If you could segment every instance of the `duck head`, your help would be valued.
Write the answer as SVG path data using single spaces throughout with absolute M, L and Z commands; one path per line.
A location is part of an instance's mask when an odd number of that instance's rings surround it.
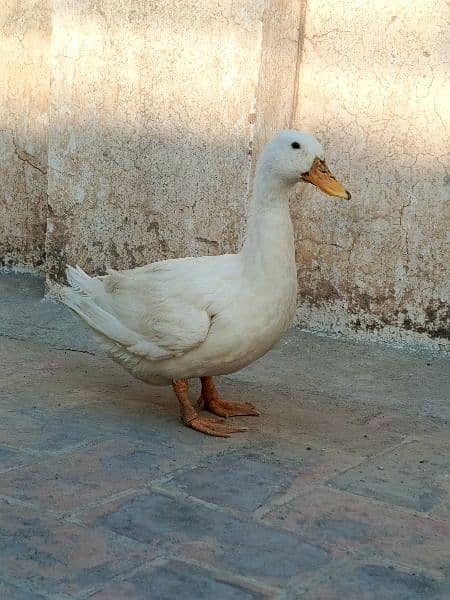
M 295 130 L 282 130 L 269 140 L 263 150 L 259 162 L 258 167 L 270 172 L 271 176 L 277 178 L 286 185 L 294 185 L 301 181 L 311 183 L 328 195 L 350 200 L 350 194 L 334 176 L 326 165 L 322 146 L 311 134 Z

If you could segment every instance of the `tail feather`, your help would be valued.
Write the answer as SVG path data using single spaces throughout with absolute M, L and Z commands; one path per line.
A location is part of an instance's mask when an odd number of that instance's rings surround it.
M 67 280 L 69 284 L 72 288 L 78 292 L 83 293 L 94 293 L 100 291 L 102 288 L 102 284 L 96 279 L 91 277 L 86 273 L 77 265 L 76 267 L 67 266 L 66 273 Z

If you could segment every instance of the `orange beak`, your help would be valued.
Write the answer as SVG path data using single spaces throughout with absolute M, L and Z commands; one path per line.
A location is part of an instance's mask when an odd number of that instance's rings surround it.
M 328 195 L 349 200 L 352 196 L 350 194 L 343 186 L 333 175 L 328 168 L 325 162 L 316 157 L 309 171 L 301 176 L 302 180 L 311 183 Z

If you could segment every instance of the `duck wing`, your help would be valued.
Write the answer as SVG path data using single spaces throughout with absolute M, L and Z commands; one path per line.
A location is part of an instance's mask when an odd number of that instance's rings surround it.
M 201 293 L 201 272 L 206 269 L 195 269 L 198 277 L 193 276 L 192 268 L 199 259 L 181 259 L 181 261 L 191 260 L 192 264 L 176 265 L 180 260 L 162 261 L 143 268 L 130 271 L 110 271 L 104 277 L 90 277 L 79 267 L 67 267 L 67 277 L 70 287 L 59 288 L 58 298 L 72 309 L 102 336 L 132 354 L 154 361 L 180 356 L 199 346 L 206 339 L 211 323 L 211 313 L 208 309 L 208 294 Z

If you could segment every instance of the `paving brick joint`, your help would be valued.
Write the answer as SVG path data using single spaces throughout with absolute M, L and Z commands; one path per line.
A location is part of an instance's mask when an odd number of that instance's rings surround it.
M 137 381 L 104 357 L 81 322 L 60 305 L 43 300 L 43 281 L 37 277 L 5 273 L 0 278 L 0 598 L 5 600 L 76 599 L 115 600 L 172 599 L 387 600 L 448 600 L 450 596 L 450 356 L 377 344 L 357 343 L 292 329 L 269 354 L 243 371 L 217 380 L 223 397 L 256 403 L 263 416 L 235 420 L 248 426 L 248 431 L 226 440 L 200 435 L 179 423 L 177 404 L 169 388 L 151 387 Z M 192 399 L 199 390 L 194 384 Z

